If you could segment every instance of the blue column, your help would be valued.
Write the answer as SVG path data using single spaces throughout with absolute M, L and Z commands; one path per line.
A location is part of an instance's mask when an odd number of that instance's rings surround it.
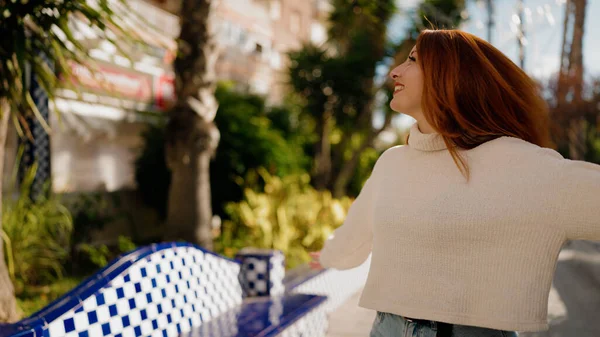
M 40 122 L 34 115 L 26 119 L 33 139 L 26 137 L 20 140 L 20 144 L 24 146 L 24 152 L 21 160 L 19 174 L 19 180 L 22 181 L 26 172 L 29 170 L 34 163 L 38 164 L 34 179 L 31 186 L 31 198 L 35 199 L 42 195 L 46 183 L 51 184 L 51 161 L 50 138 L 48 134 Z M 28 77 L 25 82 L 29 84 L 29 91 L 37 108 L 40 112 L 43 119 L 49 126 L 49 114 L 48 95 L 44 89 L 40 86 L 37 76 L 33 71 L 25 75 Z M 40 55 L 46 62 L 52 66 L 46 56 L 40 53 Z
M 285 274 L 285 257 L 282 252 L 278 250 L 274 250 L 250 248 L 244 248 L 236 255 L 236 259 L 242 263 L 239 279 L 243 292 L 244 297 L 271 297 L 283 294 L 284 290 L 283 281 Z

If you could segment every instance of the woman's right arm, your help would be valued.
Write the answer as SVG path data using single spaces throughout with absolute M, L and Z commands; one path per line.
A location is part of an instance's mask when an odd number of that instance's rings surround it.
M 348 269 L 359 266 L 367 259 L 371 252 L 373 236 L 373 213 L 374 185 L 373 176 L 367 180 L 359 195 L 352 204 L 350 208 L 343 224 L 338 228 L 334 232 L 325 243 L 319 258 L 320 263 L 323 267 L 339 269 Z

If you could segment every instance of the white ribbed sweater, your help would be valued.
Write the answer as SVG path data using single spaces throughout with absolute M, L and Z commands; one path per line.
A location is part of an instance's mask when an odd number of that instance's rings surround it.
M 359 306 L 409 317 L 503 330 L 522 331 L 548 330 L 547 317 L 548 298 L 560 248 L 565 241 L 577 239 L 600 240 L 600 165 L 565 159 L 557 152 L 513 137 L 500 137 L 470 150 L 458 149 L 466 157 L 471 175 L 468 184 L 456 166 L 439 134 L 422 134 L 415 123 L 411 128 L 408 145 L 390 148 L 380 157 L 360 194 L 352 205 L 344 223 L 326 243 L 321 253 L 320 263 L 326 267 L 345 269 L 360 265 L 372 253 L 370 270 Z

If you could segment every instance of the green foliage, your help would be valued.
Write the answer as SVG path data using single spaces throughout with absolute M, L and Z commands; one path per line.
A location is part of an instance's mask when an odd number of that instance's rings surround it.
M 135 178 L 140 195 L 145 204 L 156 210 L 162 219 L 166 218 L 167 206 L 167 197 L 171 178 L 170 171 L 167 166 L 165 160 L 165 125 L 164 121 L 158 124 L 153 124 L 148 126 L 141 136 L 143 140 L 144 147 L 135 161 Z
M 90 244 L 83 244 L 79 245 L 79 249 L 85 254 L 87 255 L 89 260 L 97 267 L 101 268 L 107 265 L 110 261 L 114 259 L 119 255 L 133 250 L 137 247 L 130 238 L 123 236 L 119 236 L 118 240 L 118 244 L 116 248 L 111 250 L 107 245 L 99 245 L 95 246 Z
M 129 238 L 125 236 L 119 236 L 118 241 L 118 248 L 121 253 L 126 253 L 136 249 L 136 244 Z
M 361 154 L 358 165 L 352 178 L 349 183 L 347 192 L 349 196 L 357 196 L 360 192 L 366 180 L 371 174 L 377 160 L 380 157 L 381 153 L 374 148 L 368 148 Z
M 47 197 L 41 196 L 34 201 L 30 197 L 30 188 L 35 175 L 36 165 L 33 165 L 28 171 L 21 186 L 18 198 L 5 198 L 2 217 L 3 231 L 3 238 L 5 242 L 5 254 L 10 275 L 18 291 L 25 284 L 47 284 L 63 277 L 63 265 L 69 257 L 69 249 L 73 226 L 72 219 L 70 213 L 57 196 L 53 195 Z
M 211 166 L 211 181 L 213 202 L 215 213 L 224 215 L 222 206 L 229 201 L 239 201 L 242 197 L 242 190 L 237 181 L 250 170 L 265 166 L 271 174 L 281 176 L 296 173 L 307 167 L 309 161 L 303 150 L 302 145 L 304 136 L 292 122 L 284 122 L 288 110 L 284 106 L 271 109 L 266 108 L 263 98 L 253 95 L 234 92 L 222 84 L 215 93 L 220 106 L 214 121 L 222 134 L 215 159 Z M 270 117 L 272 116 L 277 119 L 283 130 L 274 127 Z M 285 131 L 292 131 L 287 135 Z
M 586 148 L 587 150 L 585 154 L 584 160 L 598 164 L 600 164 L 600 122 L 597 126 L 592 123 L 588 122 L 586 125 L 587 134 L 586 132 Z
M 71 67 L 69 62 L 84 64 L 91 69 L 95 69 L 87 50 L 75 36 L 75 31 L 72 19 L 75 14 L 87 26 L 95 28 L 95 32 L 103 39 L 113 43 L 119 48 L 121 44 L 116 42 L 107 32 L 109 29 L 119 34 L 121 39 L 137 40 L 117 22 L 126 14 L 132 15 L 125 0 L 110 1 L 106 0 L 95 1 L 93 4 L 85 0 L 60 1 L 46 0 L 44 1 L 1 1 L 0 40 L 0 99 L 7 99 L 14 113 L 13 120 L 21 136 L 28 132 L 26 123 L 17 115 L 34 115 L 47 129 L 48 126 L 37 109 L 24 81 L 27 63 L 31 65 L 31 70 L 36 76 L 41 86 L 53 100 L 55 89 L 60 85 L 69 85 L 68 81 L 60 83 L 58 75 L 71 78 Z
M 17 293 L 17 304 L 23 313 L 22 317 L 28 317 L 39 310 L 43 308 L 56 299 L 74 288 L 81 283 L 85 279 L 82 277 L 65 277 L 56 280 L 50 284 L 41 286 L 29 285 L 20 289 Z
M 330 144 L 332 156 L 323 160 L 318 152 L 314 155 L 320 159 L 312 171 L 317 187 L 330 189 L 337 195 L 346 194 L 349 183 L 348 171 L 358 171 L 356 158 L 360 157 L 365 150 L 373 146 L 373 141 L 381 130 L 375 129 L 372 124 L 373 117 L 377 111 L 386 115 L 384 127 L 390 124 L 392 112 L 374 98 L 380 89 L 375 82 L 376 68 L 384 61 L 384 57 L 388 54 L 386 39 L 387 23 L 396 10 L 395 2 L 391 0 L 361 0 L 349 2 L 344 0 L 334 0 L 332 4 L 334 9 L 329 18 L 329 43 L 323 46 L 305 45 L 299 50 L 289 53 L 291 64 L 288 74 L 290 83 L 296 94 L 303 98 L 303 110 L 305 115 L 313 119 L 313 123 L 318 125 L 318 136 L 314 141 L 313 145 L 319 153 L 321 147 L 316 144 Z M 326 171 L 331 167 L 331 173 Z M 364 176 L 357 180 L 363 180 Z
M 225 208 L 231 220 L 224 221 L 222 233 L 215 245 L 220 253 L 233 257 L 238 250 L 245 247 L 267 248 L 282 250 L 286 256 L 287 266 L 290 268 L 309 261 L 308 251 L 315 251 L 321 249 L 324 242 L 334 229 L 342 224 L 351 202 L 350 198 L 333 199 L 329 191 L 317 191 L 310 186 L 308 174 L 292 175 L 281 178 L 270 175 L 265 169 L 258 169 L 257 173 L 252 172 L 247 176 L 244 191 L 244 200 L 236 203 L 229 203 Z M 265 185 L 260 192 L 255 186 Z
M 91 235 L 92 231 L 101 229 L 107 224 L 117 219 L 121 216 L 115 213 L 110 204 L 118 203 L 117 197 L 103 192 L 88 192 L 86 193 L 79 193 L 73 196 L 76 200 L 69 202 L 68 206 L 73 215 L 73 221 L 74 227 L 72 243 L 74 245 L 91 240 Z
M 78 247 L 83 253 L 87 255 L 90 261 L 96 266 L 101 268 L 107 265 L 110 258 L 111 253 L 106 245 L 94 246 L 90 244 L 82 244 Z
M 329 17 L 330 24 L 328 29 L 329 43 L 344 55 L 349 54 L 349 48 L 356 44 L 356 40 L 367 38 L 369 41 L 371 49 L 359 51 L 364 54 L 370 54 L 379 61 L 382 57 L 383 47 L 383 42 L 386 37 L 387 24 L 391 18 L 398 10 L 394 0 L 356 0 L 352 1 L 342 0 L 332 0 L 333 10 Z
M 418 36 L 421 31 L 427 29 L 458 29 L 461 23 L 469 19 L 464 14 L 465 0 L 424 0 L 417 7 L 409 13 L 412 23 L 408 29 L 404 41 L 408 41 L 410 45 L 409 52 L 415 42 Z
M 235 92 L 226 84 L 221 83 L 217 88 L 216 97 L 219 103 L 219 109 L 216 115 L 215 121 L 221 133 L 221 137 L 215 158 L 211 163 L 211 187 L 213 212 L 225 216 L 223 205 L 228 202 L 241 200 L 243 193 L 238 181 L 251 170 L 260 167 L 267 167 L 270 173 L 280 176 L 300 172 L 310 165 L 309 157 L 305 153 L 305 145 L 313 134 L 305 130 L 310 127 L 305 120 L 301 120 L 299 110 L 286 105 L 278 107 L 267 108 L 263 98 L 255 95 Z M 137 184 L 145 203 L 157 210 L 164 218 L 166 214 L 167 197 L 170 180 L 170 173 L 166 165 L 164 144 L 165 130 L 163 124 L 150 127 L 143 135 L 145 144 L 135 162 L 136 170 L 135 175 Z

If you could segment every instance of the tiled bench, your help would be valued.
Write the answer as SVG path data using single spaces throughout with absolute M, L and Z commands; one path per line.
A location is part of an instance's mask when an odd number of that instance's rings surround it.
M 285 276 L 284 283 L 286 293 L 305 293 L 326 296 L 327 298 L 323 308 L 327 313 L 331 313 L 337 309 L 356 293 L 361 290 L 365 283 L 370 265 L 370 258 L 361 265 L 353 269 L 345 270 L 326 269 L 318 271 L 311 270 L 306 266 L 297 268 L 288 272 Z
M 242 305 L 195 328 L 191 331 L 179 336 L 186 337 L 204 337 L 213 336 L 234 337 L 249 336 L 247 337 L 298 336 L 310 337 L 315 336 L 324 336 L 327 326 L 326 312 L 320 307 L 326 298 L 321 296 L 304 294 L 293 294 L 271 298 L 246 299 Z
M 323 308 L 326 298 L 322 296 L 292 293 L 260 298 L 244 298 L 243 293 L 252 292 L 257 287 L 259 294 L 266 281 L 269 292 L 275 289 L 277 282 L 264 272 L 266 267 L 256 263 L 245 264 L 211 253 L 191 244 L 179 243 L 165 243 L 140 248 L 117 259 L 65 295 L 30 317 L 14 324 L 0 326 L 0 337 L 85 337 L 108 336 L 120 337 L 133 336 L 204 336 L 227 337 L 308 336 L 313 337 L 324 336 L 327 326 L 326 316 Z M 247 275 L 238 279 L 241 269 L 255 269 L 248 272 L 257 281 L 246 281 Z M 280 269 L 284 266 L 273 266 L 270 262 L 269 271 Z

